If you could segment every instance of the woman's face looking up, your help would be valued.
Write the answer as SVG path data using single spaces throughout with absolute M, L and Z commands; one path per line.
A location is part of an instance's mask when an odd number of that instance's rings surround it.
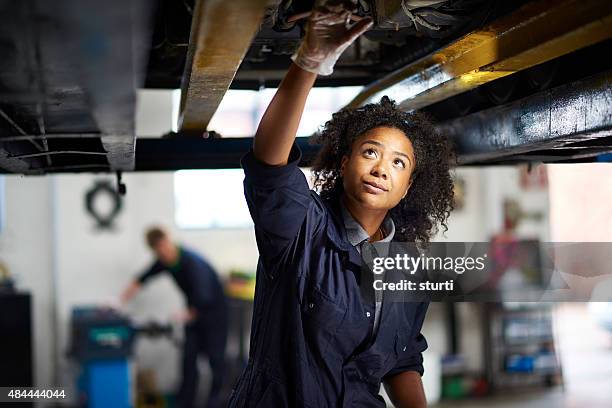
M 346 198 L 355 204 L 373 210 L 389 210 L 395 207 L 399 202 L 406 195 L 411 184 L 411 175 L 415 167 L 415 159 L 413 145 L 404 132 L 396 128 L 388 127 L 376 127 L 359 136 L 353 143 L 352 150 L 349 156 L 345 155 L 341 162 L 341 173 L 343 177 L 343 185 Z

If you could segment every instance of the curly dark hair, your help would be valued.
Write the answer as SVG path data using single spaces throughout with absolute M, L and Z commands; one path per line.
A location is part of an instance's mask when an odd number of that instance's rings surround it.
M 419 113 L 407 113 L 400 110 L 392 100 L 385 96 L 377 103 L 369 104 L 359 108 L 345 108 L 334 114 L 321 130 L 311 137 L 311 142 L 322 146 L 313 164 L 314 188 L 324 199 L 339 199 L 343 191 L 342 177 L 340 173 L 340 165 L 342 157 L 350 154 L 354 142 L 359 136 L 376 127 L 390 127 L 399 129 L 408 137 L 414 147 L 416 166 L 411 176 L 412 184 L 408 194 L 389 212 L 396 226 L 395 238 L 399 241 L 428 244 L 430 239 L 438 230 L 438 223 L 444 227 L 444 233 L 448 230 L 446 221 L 453 208 L 453 182 L 450 170 L 456 160 L 453 150 L 447 139 L 438 134 L 427 117 Z

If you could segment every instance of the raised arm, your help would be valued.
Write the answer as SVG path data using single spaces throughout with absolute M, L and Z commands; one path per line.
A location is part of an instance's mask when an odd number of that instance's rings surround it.
M 315 81 L 317 74 L 304 70 L 294 63 L 290 67 L 260 122 L 256 133 L 253 145 L 254 154 L 257 159 L 269 165 L 283 165 L 287 163 L 288 156 L 295 137 L 309 92 Z
M 271 260 L 277 266 L 302 227 L 314 201 L 305 176 L 299 168 L 300 150 L 293 144 L 308 94 L 313 85 L 317 75 L 330 75 L 337 58 L 354 39 L 371 25 L 370 19 L 364 19 L 350 26 L 351 16 L 346 10 L 334 11 L 317 9 L 310 14 L 306 29 L 306 35 L 299 49 L 293 57 L 294 61 L 262 118 L 254 139 L 253 149 L 242 156 L 241 165 L 245 172 L 244 193 L 254 225 L 259 253 L 265 262 Z M 309 219 L 312 233 L 321 218 L 314 208 Z M 274 267 L 267 270 L 271 278 L 283 268 Z
M 347 25 L 351 20 L 351 13 L 339 5 L 333 10 L 325 8 L 317 8 L 310 14 L 306 29 L 306 34 L 300 48 L 292 58 L 294 62 L 291 66 L 261 120 L 255 136 L 253 149 L 255 157 L 262 162 L 271 165 L 282 165 L 286 164 L 300 121 L 309 92 L 313 85 L 318 74 L 329 75 L 333 72 L 333 66 L 343 51 L 362 33 L 372 25 L 371 19 L 362 19 L 351 26 Z

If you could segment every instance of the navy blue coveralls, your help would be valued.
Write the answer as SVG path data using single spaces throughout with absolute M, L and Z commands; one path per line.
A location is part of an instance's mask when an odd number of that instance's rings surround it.
M 187 305 L 194 308 L 197 312 L 196 320 L 186 325 L 182 364 L 182 381 L 178 395 L 179 402 L 181 407 L 192 407 L 195 399 L 198 381 L 197 358 L 199 352 L 207 355 L 213 376 L 207 407 L 221 407 L 220 394 L 224 372 L 224 360 L 228 326 L 228 307 L 222 286 L 215 271 L 206 260 L 191 250 L 180 247 L 180 257 L 176 266 L 168 267 L 157 261 L 144 273 L 138 279 L 141 284 L 163 271 L 168 271 L 186 297 Z
M 241 163 L 245 172 L 244 189 L 249 209 L 255 225 L 256 238 L 260 256 L 258 264 L 249 361 L 234 390 L 230 402 L 230 407 L 385 407 L 384 399 L 378 394 L 382 379 L 405 371 L 416 371 L 423 375 L 422 354 L 428 344 L 420 332 L 429 302 L 383 302 L 379 328 L 375 338 L 371 339 L 374 317 L 374 302 L 362 301 L 359 285 L 361 255 L 348 241 L 337 202 L 328 202 L 309 189 L 305 176 L 297 165 L 302 154 L 294 143 L 286 166 L 269 166 L 255 159 L 252 150 L 243 157 Z

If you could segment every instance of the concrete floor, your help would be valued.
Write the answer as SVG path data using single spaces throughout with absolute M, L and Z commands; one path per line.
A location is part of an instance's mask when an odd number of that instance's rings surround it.
M 433 408 L 452 408 L 459 407 L 463 408 L 472 407 L 476 408 L 483 407 L 510 408 L 560 408 L 564 407 L 569 408 L 570 406 L 565 405 L 565 396 L 562 389 L 544 392 L 529 392 L 513 395 L 498 396 L 476 399 L 468 399 L 460 401 L 446 401 L 430 406 Z

